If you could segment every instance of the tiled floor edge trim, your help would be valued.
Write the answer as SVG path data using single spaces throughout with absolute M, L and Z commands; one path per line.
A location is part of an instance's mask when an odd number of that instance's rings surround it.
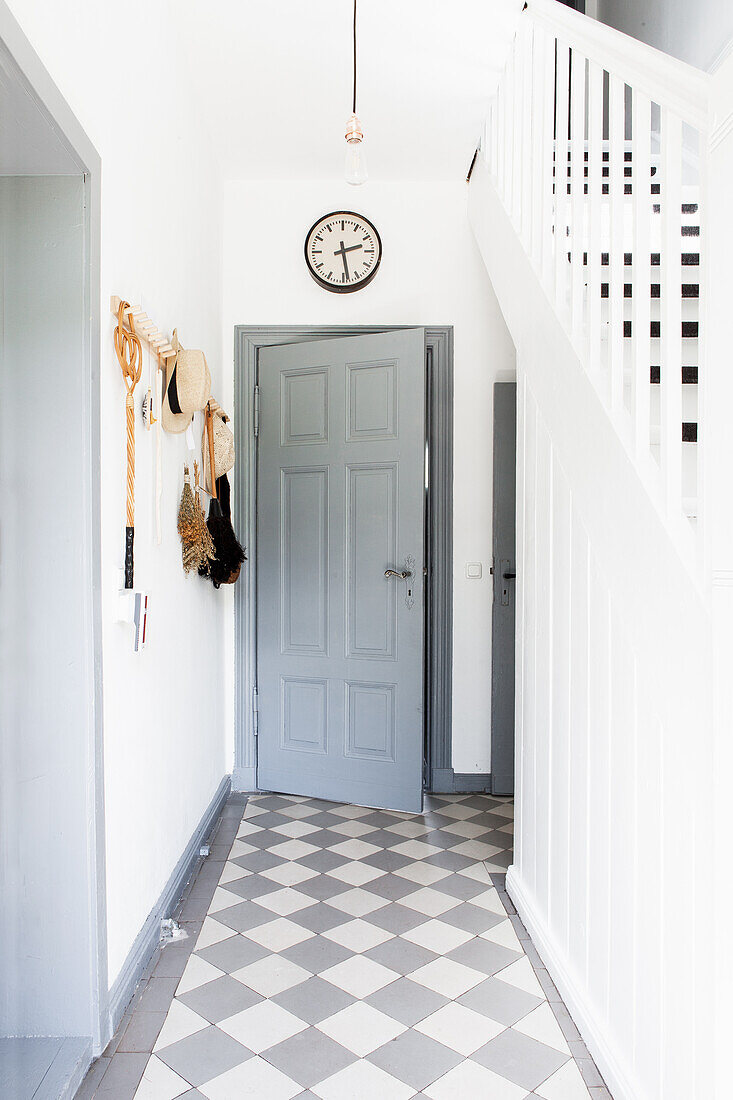
M 594 1100 L 613 1100 L 612 1095 L 572 1016 L 530 934 L 511 896 L 507 891 L 507 874 L 490 873 L 490 877 L 505 908 L 516 934 L 522 945 L 573 1055 L 578 1063 L 582 1076 Z M 633 1092 L 627 1091 L 625 1083 L 620 1087 L 616 1084 L 616 1095 L 627 1097 L 631 1100 L 637 1100 Z M 516 883 L 510 874 L 510 885 L 521 906 L 523 901 L 518 896 Z

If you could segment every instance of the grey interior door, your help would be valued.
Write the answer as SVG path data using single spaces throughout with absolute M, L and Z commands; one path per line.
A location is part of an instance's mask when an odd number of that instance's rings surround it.
M 492 625 L 492 724 L 491 761 L 492 793 L 499 795 L 512 795 L 514 790 L 515 695 L 515 609 L 516 603 L 515 554 L 516 528 L 516 382 L 499 382 L 494 385 L 493 472 L 493 602 Z
M 257 533 L 258 747 L 258 788 L 417 812 L 422 807 L 423 718 L 423 565 L 425 330 L 411 330 L 276 346 L 259 350 L 258 529 Z

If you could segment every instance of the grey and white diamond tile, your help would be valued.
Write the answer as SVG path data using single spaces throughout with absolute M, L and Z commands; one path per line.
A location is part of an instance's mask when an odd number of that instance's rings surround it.
M 495 1100 L 589 1100 L 590 1095 L 558 1020 L 537 978 L 512 921 L 489 874 L 501 873 L 511 860 L 512 803 L 482 795 L 428 796 L 422 816 L 273 794 L 250 797 L 194 949 L 186 965 L 136 1095 L 136 1100 L 170 1100 L 187 1095 L 223 1100 L 251 1096 L 266 1100 L 374 1100 L 455 1100 L 459 1097 L 485 1095 Z

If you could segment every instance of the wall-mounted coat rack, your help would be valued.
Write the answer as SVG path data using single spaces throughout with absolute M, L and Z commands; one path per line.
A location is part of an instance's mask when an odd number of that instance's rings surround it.
M 123 312 L 132 318 L 136 332 L 140 339 L 145 341 L 156 354 L 163 360 L 174 357 L 176 353 L 169 341 L 163 335 L 141 307 L 132 305 Z M 121 300 L 119 296 L 111 296 L 111 312 L 117 317 Z

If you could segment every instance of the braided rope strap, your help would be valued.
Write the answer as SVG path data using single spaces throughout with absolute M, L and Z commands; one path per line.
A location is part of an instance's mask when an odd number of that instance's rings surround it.
M 130 309 L 129 303 L 121 301 L 118 310 L 118 323 L 114 331 L 114 345 L 126 389 L 126 455 L 127 459 L 126 500 L 125 575 L 125 589 L 132 589 L 134 585 L 134 561 L 133 556 L 134 522 L 135 455 L 134 409 L 134 390 L 140 379 L 142 371 L 142 348 L 140 340 L 135 331 L 133 318 L 129 313 L 126 328 L 125 311 Z

